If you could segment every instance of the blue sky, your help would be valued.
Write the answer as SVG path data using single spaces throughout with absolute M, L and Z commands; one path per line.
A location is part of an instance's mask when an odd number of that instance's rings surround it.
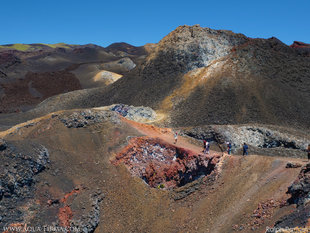
M 147 43 L 156 43 L 163 37 L 180 25 L 190 25 L 199 24 L 204 27 L 209 27 L 215 29 L 225 29 L 244 34 L 250 37 L 268 38 L 274 36 L 278 38 L 287 44 L 291 44 L 294 40 L 310 43 L 310 0 L 291 1 L 283 0 L 262 0 L 258 1 L 250 0 L 220 0 L 212 1 L 208 0 L 148 1 L 133 0 L 129 1 L 119 0 L 107 1 L 101 0 L 0 0 L 0 21 L 1 25 L 0 44 L 19 43 L 54 43 L 63 42 L 73 44 L 79 44 L 94 43 L 102 46 L 106 46 L 114 42 L 126 42 L 137 46 Z

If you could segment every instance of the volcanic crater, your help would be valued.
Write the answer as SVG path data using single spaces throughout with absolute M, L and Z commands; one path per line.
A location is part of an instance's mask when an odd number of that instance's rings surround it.
M 139 137 L 135 138 L 131 138 L 129 143 L 116 157 L 112 162 L 115 166 L 121 163 L 125 165 L 133 176 L 137 176 L 144 180 L 150 187 L 154 187 L 168 189 L 183 186 L 201 177 L 209 175 L 216 170 L 216 166 L 220 160 L 221 155 L 217 154 L 208 155 L 210 154 L 199 153 L 168 143 L 159 138 L 143 137 Z

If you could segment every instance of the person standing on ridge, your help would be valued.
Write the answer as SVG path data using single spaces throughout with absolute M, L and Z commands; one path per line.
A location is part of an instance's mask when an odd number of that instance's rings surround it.
M 177 142 L 178 138 L 178 133 L 176 131 L 174 135 L 174 141 L 175 139 L 174 144 L 178 143 Z
M 308 162 L 310 159 L 310 144 L 309 144 L 307 149 L 308 155 Z
M 248 155 L 248 146 L 245 142 L 243 145 L 243 156 L 246 155 Z
M 204 140 L 203 141 L 203 152 L 205 152 L 206 146 L 206 142 L 208 141 Z
M 206 141 L 205 146 L 205 152 L 203 153 L 208 154 L 209 154 L 210 145 L 208 141 Z
M 227 151 L 228 155 L 231 155 L 232 147 L 232 146 L 231 142 L 227 142 L 226 145 L 227 143 Z

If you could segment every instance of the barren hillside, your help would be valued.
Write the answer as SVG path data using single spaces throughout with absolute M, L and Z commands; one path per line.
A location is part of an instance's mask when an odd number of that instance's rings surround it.
M 50 111 L 92 106 L 91 107 L 107 105 L 118 103 L 149 106 L 167 115 L 166 123 L 175 126 L 181 126 L 211 124 L 225 124 L 260 123 L 309 128 L 309 122 L 308 117 L 310 113 L 309 78 L 310 63 L 309 57 L 301 55 L 296 49 L 287 46 L 275 38 L 265 39 L 253 39 L 227 31 L 218 31 L 197 26 L 182 26 L 173 31 L 159 42 L 154 51 L 150 53 L 145 62 L 116 82 L 107 87 L 89 90 L 72 92 L 58 97 L 53 97 L 39 105 L 35 112 L 40 115 Z M 62 103 L 58 105 L 57 100 L 62 98 Z

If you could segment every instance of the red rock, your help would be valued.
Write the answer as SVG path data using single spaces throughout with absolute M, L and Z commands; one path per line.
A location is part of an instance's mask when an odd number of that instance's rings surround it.
M 132 175 L 142 178 L 146 183 L 152 187 L 157 187 L 162 184 L 165 188 L 169 188 L 183 185 L 194 180 L 204 174 L 206 175 L 211 173 L 214 169 L 219 160 L 219 157 L 199 155 L 187 149 L 170 144 L 158 138 L 141 137 L 143 138 L 135 138 L 131 139 L 129 145 L 120 152 L 112 163 L 116 165 L 123 162 Z

